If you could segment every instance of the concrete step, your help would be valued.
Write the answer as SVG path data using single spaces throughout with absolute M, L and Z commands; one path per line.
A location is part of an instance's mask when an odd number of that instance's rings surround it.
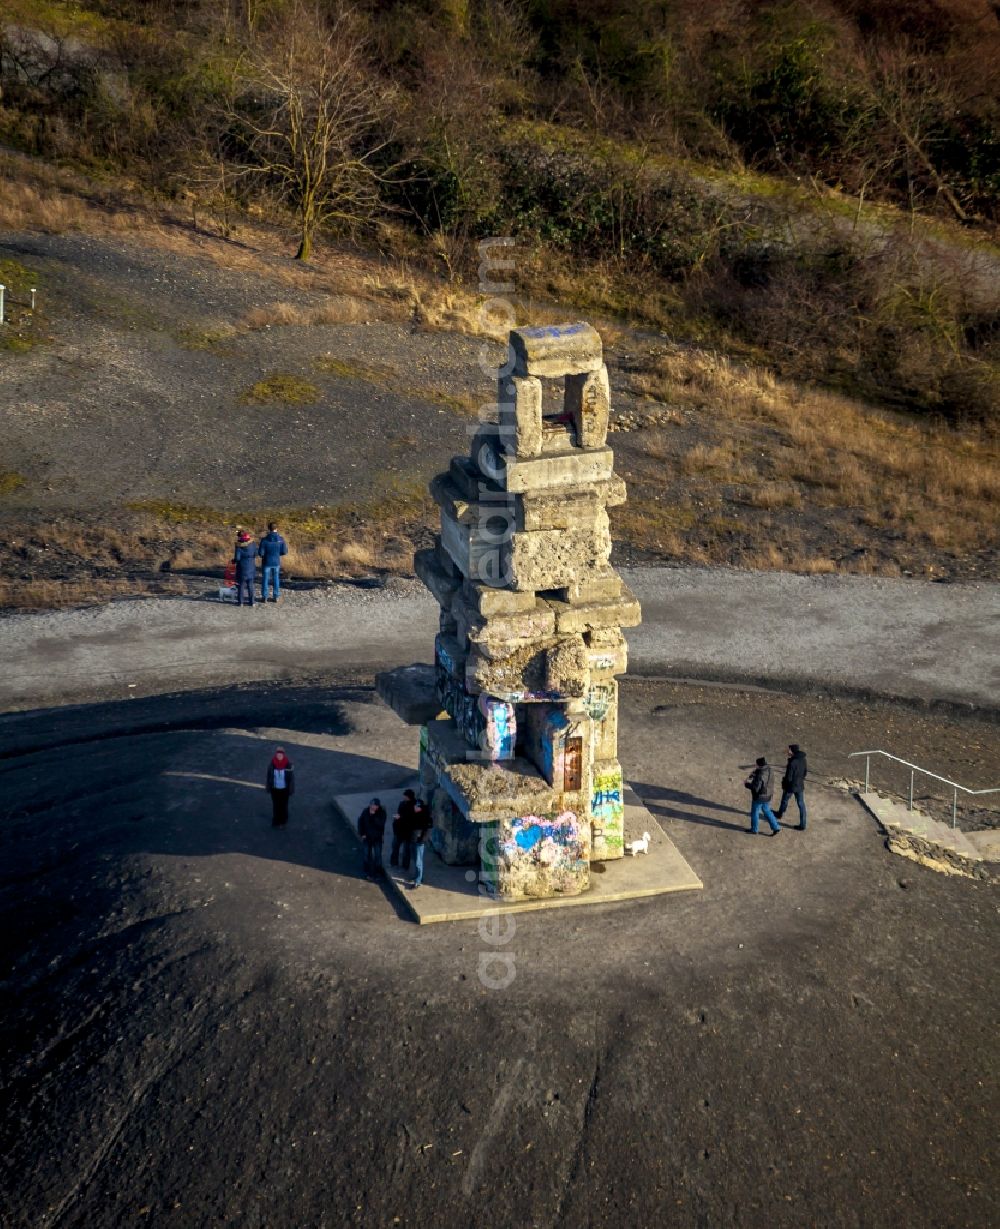
M 972 832 L 964 834 L 969 842 L 978 850 L 981 858 L 986 861 L 1000 861 L 1000 830 L 992 829 L 982 831 Z
M 887 831 L 913 836 L 973 861 L 983 860 L 984 854 L 979 843 L 958 829 L 952 829 L 949 824 L 937 820 L 917 809 L 911 810 L 904 804 L 870 791 L 858 795 L 862 801 Z M 982 846 L 996 852 L 992 855 L 1000 861 L 1000 832 L 989 834 L 993 839 L 984 839 Z M 988 834 L 970 834 L 974 837 L 986 838 Z
M 970 840 L 968 835 L 964 833 L 959 829 L 953 829 L 946 827 L 944 832 L 939 839 L 937 843 L 973 861 L 981 861 L 983 856 L 976 844 Z
M 939 826 L 935 820 L 916 809 L 910 810 L 903 805 L 893 803 L 879 810 L 880 818 L 885 825 L 895 827 L 905 832 L 922 837 L 933 838 L 938 835 Z

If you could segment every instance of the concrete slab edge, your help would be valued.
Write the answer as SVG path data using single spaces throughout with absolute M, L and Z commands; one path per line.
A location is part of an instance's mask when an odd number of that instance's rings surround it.
M 474 920 L 485 915 L 512 914 L 573 907 L 597 906 L 672 894 L 679 891 L 703 890 L 704 883 L 679 852 L 653 815 L 647 811 L 648 821 L 669 847 L 668 857 L 676 858 L 684 867 L 682 882 L 649 888 L 637 888 L 614 890 L 600 890 L 599 894 L 588 892 L 575 896 L 541 898 L 507 902 L 500 902 L 490 899 L 484 908 L 484 898 L 477 898 L 476 904 L 428 915 L 419 913 L 400 879 L 396 879 L 387 871 L 384 883 L 404 906 L 407 914 L 420 926 L 452 921 Z M 362 840 L 357 832 L 354 817 L 348 815 L 335 796 L 331 801 L 332 813 L 346 824 L 360 850 Z

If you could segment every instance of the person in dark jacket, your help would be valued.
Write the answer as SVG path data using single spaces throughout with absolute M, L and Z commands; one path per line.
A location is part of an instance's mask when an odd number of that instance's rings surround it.
M 387 814 L 378 797 L 374 797 L 369 804 L 362 812 L 358 820 L 358 831 L 364 845 L 364 859 L 363 868 L 366 875 L 374 877 L 382 874 L 383 870 L 382 856 L 384 832 Z
M 783 817 L 793 796 L 796 800 L 799 816 L 798 830 L 802 831 L 806 830 L 807 814 L 804 798 L 804 783 L 807 773 L 807 764 L 805 752 L 796 744 L 790 744 L 787 751 L 788 759 L 785 771 L 781 781 L 782 795 L 776 817 L 779 821 Z
M 245 595 L 251 608 L 254 604 L 254 588 L 256 564 L 256 549 L 251 536 L 246 530 L 238 532 L 233 561 L 237 568 L 237 583 L 238 605 L 243 607 Z
M 289 800 L 294 792 L 294 769 L 283 748 L 278 747 L 268 767 L 266 785 L 272 801 L 272 826 L 277 827 L 287 825 Z
M 261 598 L 263 602 L 267 602 L 269 589 L 273 589 L 273 602 L 278 603 L 280 596 L 280 559 L 288 553 L 287 544 L 280 534 L 275 523 L 271 521 L 268 525 L 268 533 L 262 537 L 257 548 L 257 553 L 262 559 L 262 577 Z
M 414 863 L 414 877 L 410 887 L 415 889 L 421 886 L 423 878 L 425 843 L 432 825 L 432 821 L 429 809 L 424 801 L 418 798 L 413 804 L 408 823 L 406 836 L 407 844 L 404 854 L 404 868 L 408 865 L 411 855 Z
M 403 791 L 403 796 L 393 820 L 392 828 L 393 836 L 390 857 L 390 866 L 398 866 L 401 850 L 404 858 L 402 869 L 409 869 L 409 851 L 407 843 L 407 834 L 416 798 L 414 790 L 409 788 Z
M 758 832 L 759 817 L 762 813 L 770 825 L 772 836 L 778 834 L 782 829 L 771 809 L 770 802 L 773 795 L 773 773 L 765 758 L 761 756 L 756 759 L 755 769 L 745 781 L 745 785 L 751 792 L 750 827 L 749 831 L 755 836 Z

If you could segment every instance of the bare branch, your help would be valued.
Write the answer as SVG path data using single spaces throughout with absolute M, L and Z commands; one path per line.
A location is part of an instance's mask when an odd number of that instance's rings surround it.
M 298 258 L 308 259 L 317 226 L 335 220 L 353 227 L 369 222 L 379 202 L 379 187 L 388 177 L 381 163 L 392 141 L 388 92 L 368 63 L 365 44 L 348 11 L 342 11 L 329 23 L 317 12 L 297 6 L 290 14 L 284 36 L 266 50 L 261 48 L 241 66 L 236 94 L 228 112 L 236 148 L 232 159 L 242 173 L 253 176 L 262 185 L 278 186 L 298 215 L 300 234 Z

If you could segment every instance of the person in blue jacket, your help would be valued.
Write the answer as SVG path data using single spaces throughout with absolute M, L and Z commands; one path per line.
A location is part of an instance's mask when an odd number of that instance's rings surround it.
M 262 601 L 267 602 L 269 589 L 273 588 L 273 602 L 278 603 L 280 596 L 280 557 L 287 555 L 287 545 L 284 539 L 277 531 L 277 525 L 271 521 L 268 525 L 268 533 L 261 538 L 257 551 L 262 560 Z
M 254 606 L 254 589 L 256 566 L 256 547 L 249 533 L 243 530 L 238 533 L 233 560 L 237 568 L 237 587 L 238 605 L 243 607 L 245 595 L 250 606 Z

